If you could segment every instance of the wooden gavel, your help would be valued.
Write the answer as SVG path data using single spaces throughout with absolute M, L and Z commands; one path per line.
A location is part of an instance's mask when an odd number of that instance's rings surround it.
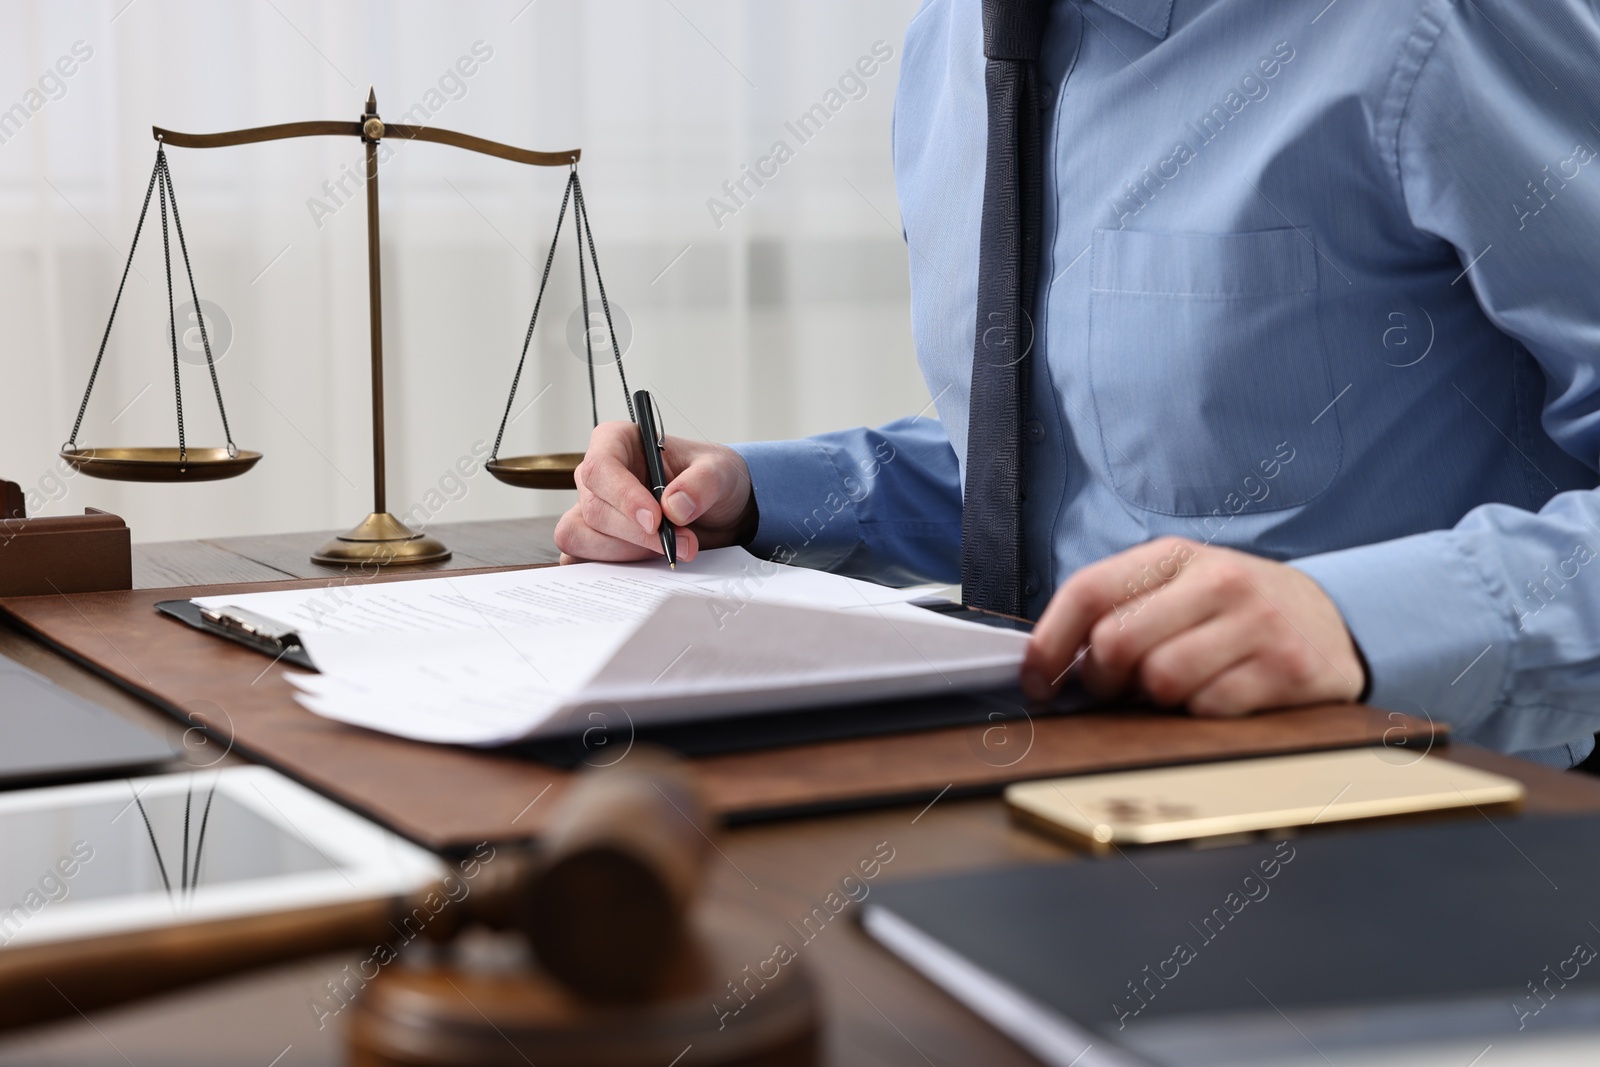
M 707 812 L 687 768 L 669 757 L 640 748 L 613 768 L 580 777 L 552 821 L 542 862 L 525 857 L 506 868 L 504 880 L 490 891 L 473 917 L 492 928 L 522 930 L 544 969 L 574 992 L 599 1002 L 642 1000 L 658 985 L 685 946 L 689 910 L 697 895 L 710 842 Z
M 581 775 L 565 794 L 540 847 L 499 848 L 475 867 L 468 892 L 454 876 L 413 894 L 240 919 L 203 922 L 0 950 L 0 1030 L 25 1026 L 295 959 L 388 942 L 413 916 L 426 915 L 422 936 L 446 944 L 472 925 L 523 934 L 538 966 L 508 983 L 503 976 L 493 979 L 496 1002 L 508 1017 L 493 1026 L 502 1052 L 515 1050 L 502 1030 L 520 1027 L 548 1063 L 569 1062 L 549 1047 L 554 1035 L 579 1049 L 600 1039 L 640 1041 L 626 1034 L 630 1019 L 644 1015 L 666 1045 L 717 1020 L 706 1006 L 753 948 L 749 940 L 721 929 L 696 928 L 694 909 L 710 844 L 708 814 L 688 767 L 669 756 L 637 748 L 617 766 Z M 455 993 L 435 997 L 434 989 L 486 981 L 465 971 L 393 966 L 363 993 L 352 1029 L 353 1063 L 493 1063 L 493 1055 L 474 1048 L 475 1034 L 449 1018 Z M 796 967 L 744 1029 L 756 1062 L 811 1063 L 815 1053 L 816 1001 L 802 969 Z M 690 1062 L 743 1064 L 740 1054 Z

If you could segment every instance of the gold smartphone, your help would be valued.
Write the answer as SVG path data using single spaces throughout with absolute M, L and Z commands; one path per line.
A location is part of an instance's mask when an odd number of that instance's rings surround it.
M 1033 781 L 1009 786 L 1004 797 L 1015 820 L 1078 844 L 1104 848 L 1114 845 L 1159 843 L 1471 806 L 1517 804 L 1525 794 L 1521 782 L 1433 756 L 1417 756 L 1385 748 L 1363 748 Z

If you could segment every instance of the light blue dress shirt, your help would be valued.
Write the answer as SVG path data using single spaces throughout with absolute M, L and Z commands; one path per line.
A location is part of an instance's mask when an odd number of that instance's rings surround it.
M 1319 583 L 1338 606 L 1371 667 L 1371 704 L 1448 722 L 1458 738 L 1566 766 L 1586 756 L 1600 722 L 1600 300 L 1600 19 L 1583 0 L 1055 0 L 1045 47 L 1045 238 L 1028 371 L 1025 522 L 1030 614 L 1079 566 L 1160 535 L 1176 534 L 1292 562 Z M 957 580 L 986 132 L 980 0 L 928 0 L 907 29 L 895 115 L 894 156 L 910 264 L 915 351 L 935 404 L 924 416 L 798 441 L 744 445 L 761 516 L 754 550 L 885 581 Z

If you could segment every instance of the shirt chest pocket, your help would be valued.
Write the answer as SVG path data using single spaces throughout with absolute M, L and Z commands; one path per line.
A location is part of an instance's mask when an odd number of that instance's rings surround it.
M 1090 331 L 1089 375 L 1106 467 L 1116 494 L 1138 508 L 1175 516 L 1217 516 L 1282 509 L 1304 504 L 1328 487 L 1340 467 L 1342 443 L 1331 380 L 1318 322 L 1318 267 L 1316 250 L 1300 231 L 1285 229 L 1229 234 L 1180 234 L 1103 230 L 1094 233 Z

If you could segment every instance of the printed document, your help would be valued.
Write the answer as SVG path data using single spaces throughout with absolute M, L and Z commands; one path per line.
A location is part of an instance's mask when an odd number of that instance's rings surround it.
M 418 740 L 486 746 L 582 731 L 596 711 L 641 725 L 991 687 L 1015 681 L 1027 635 L 946 617 L 909 603 L 915 593 L 758 559 L 739 547 L 708 551 L 674 571 L 660 561 L 572 566 L 198 598 L 199 606 L 238 606 L 293 626 L 320 673 L 290 673 L 300 703 L 318 715 Z

